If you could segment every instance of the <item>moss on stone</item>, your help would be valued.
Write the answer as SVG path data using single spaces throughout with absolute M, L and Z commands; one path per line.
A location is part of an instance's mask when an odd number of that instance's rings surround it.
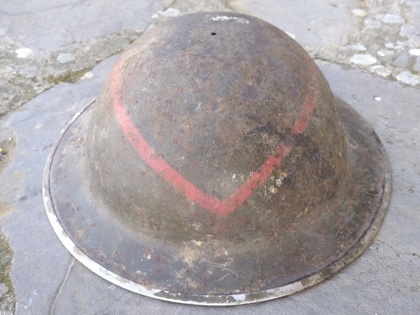
M 12 281 L 9 275 L 12 265 L 13 251 L 8 243 L 7 239 L 4 234 L 0 230 L 0 285 L 4 285 L 7 287 L 7 291 L 0 290 L 0 314 L 13 314 L 15 309 L 15 297 L 13 285 Z

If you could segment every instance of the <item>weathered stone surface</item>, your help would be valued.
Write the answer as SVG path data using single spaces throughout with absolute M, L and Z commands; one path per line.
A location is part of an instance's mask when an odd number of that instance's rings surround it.
M 10 0 L 3 0 L 0 5 L 0 116 L 0 131 L 11 128 L 18 142 L 15 152 L 7 150 L 8 166 L 0 174 L 0 198 L 7 202 L 6 215 L 0 217 L 0 226 L 6 232 L 14 252 L 14 262 L 11 275 L 17 298 L 16 314 L 130 314 L 142 311 L 148 314 L 219 314 L 225 310 L 172 305 L 135 295 L 107 283 L 76 262 L 71 269 L 71 258 L 52 232 L 44 212 L 40 186 L 45 159 L 52 144 L 67 121 L 92 98 L 96 96 L 106 73 L 115 59 L 100 62 L 125 48 L 145 30 L 164 19 L 157 13 L 174 7 L 182 14 L 196 10 L 240 10 L 272 22 L 295 37 L 315 58 L 326 60 L 321 67 L 335 92 L 351 104 L 368 119 L 384 142 L 392 163 L 394 187 L 390 209 L 376 242 L 354 265 L 320 286 L 289 298 L 259 305 L 227 310 L 233 314 L 279 314 L 279 309 L 286 313 L 309 314 L 338 313 L 361 314 L 420 313 L 418 298 L 420 287 L 419 215 L 416 211 L 419 204 L 419 111 L 418 106 L 419 90 L 380 77 L 403 80 L 408 84 L 418 84 L 412 78 L 420 73 L 419 56 L 411 54 L 409 64 L 393 65 L 394 61 L 403 51 L 420 48 L 420 2 L 415 0 L 347 1 L 238 0 L 218 1 L 166 0 L 161 2 L 140 0 L 123 2 L 91 0 L 28 1 L 24 4 Z M 351 56 L 361 53 L 375 57 L 379 62 L 366 68 L 373 76 L 356 69 L 344 69 L 330 63 L 350 65 Z M 75 55 L 75 62 L 60 64 L 56 59 L 62 52 Z M 385 14 L 394 14 L 404 19 L 403 23 L 383 23 Z M 20 54 L 20 59 L 16 50 L 27 48 L 33 53 Z M 378 51 L 390 51 L 393 55 L 377 55 Z M 8 112 L 25 104 L 19 111 Z
M 229 0 L 228 4 L 230 8 L 246 13 L 252 14 L 265 19 L 285 30 L 297 35 L 296 40 L 316 58 L 336 63 L 362 68 L 375 64 L 382 66 L 385 70 L 377 72 L 379 68 L 368 68 L 370 72 L 383 76 L 390 76 L 399 81 L 402 77 L 398 75 L 405 69 L 418 71 L 413 68 L 414 63 L 394 62 L 400 56 L 401 52 L 410 48 L 420 47 L 420 3 L 414 0 L 400 1 L 391 0 L 377 1 L 326 1 L 306 3 L 303 5 L 299 2 L 262 0 L 258 1 L 250 0 Z M 414 86 L 419 86 L 418 81 L 402 79 L 403 83 Z M 377 63 L 371 58 L 367 59 L 359 57 L 360 51 L 377 59 Z M 366 49 L 356 49 L 362 47 Z

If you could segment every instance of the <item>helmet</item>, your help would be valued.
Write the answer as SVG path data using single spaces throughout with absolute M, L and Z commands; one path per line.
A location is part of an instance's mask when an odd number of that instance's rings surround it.
M 114 67 L 96 100 L 79 113 L 64 131 L 48 160 L 44 181 L 44 195 L 47 213 L 57 234 L 69 251 L 87 267 L 109 281 L 134 292 L 160 299 L 189 304 L 222 305 L 249 303 L 284 296 L 313 285 L 331 276 L 357 257 L 373 239 L 385 215 L 390 195 L 390 177 L 389 164 L 382 144 L 365 120 L 343 101 L 333 95 L 325 78 L 306 52 L 284 32 L 257 18 L 230 12 L 200 12 L 179 17 L 150 29 L 124 53 Z

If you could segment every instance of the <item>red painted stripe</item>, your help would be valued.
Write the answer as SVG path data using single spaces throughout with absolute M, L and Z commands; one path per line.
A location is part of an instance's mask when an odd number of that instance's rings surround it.
M 265 182 L 286 156 L 293 148 L 282 143 L 277 147 L 275 156 L 269 156 L 265 162 L 255 171 L 251 177 L 247 180 L 235 191 L 226 199 L 222 201 L 206 193 L 199 189 L 171 167 L 164 159 L 155 156 L 154 151 L 141 134 L 129 116 L 125 105 L 122 99 L 121 86 L 122 81 L 121 72 L 122 59 L 113 69 L 112 88 L 112 96 L 114 109 L 116 117 L 122 129 L 127 137 L 141 157 L 152 169 L 158 173 L 177 190 L 189 199 L 200 206 L 217 215 L 226 216 L 233 212 L 236 208 L 243 204 L 254 192 L 259 187 L 265 183 Z M 314 109 L 314 105 L 317 93 L 311 93 L 306 99 L 299 117 L 292 129 L 292 134 L 303 134 L 309 121 L 309 115 Z
M 121 61 L 114 67 L 112 82 L 112 96 L 115 114 L 117 119 L 125 134 L 141 157 L 152 169 L 158 173 L 167 181 L 172 184 L 175 188 L 189 199 L 215 214 L 224 215 L 228 214 L 222 201 L 205 193 L 188 181 L 171 167 L 164 159 L 155 156 L 154 151 L 141 134 L 129 116 L 122 98 L 121 91 Z
M 309 123 L 310 118 L 310 114 L 314 111 L 315 107 L 315 102 L 317 98 L 318 94 L 318 90 L 316 90 L 312 92 L 307 94 L 301 111 L 298 119 L 295 123 L 292 128 L 292 134 L 303 134 L 306 129 L 306 128 Z
M 229 210 L 227 214 L 233 212 L 237 207 L 245 202 L 253 193 L 259 186 L 263 185 L 270 176 L 274 170 L 282 161 L 293 147 L 286 146 L 282 143 L 277 147 L 276 152 L 277 153 L 275 157 L 269 156 L 262 166 L 253 173 L 251 177 L 232 194 L 227 198 L 224 202 Z

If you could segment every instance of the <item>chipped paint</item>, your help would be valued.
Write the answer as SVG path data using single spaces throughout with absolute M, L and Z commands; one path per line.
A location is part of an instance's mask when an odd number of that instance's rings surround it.
M 249 20 L 244 18 L 233 16 L 219 16 L 220 15 L 211 17 L 208 18 L 212 21 L 231 21 L 231 20 L 235 21 L 239 23 L 245 24 L 249 24 Z

